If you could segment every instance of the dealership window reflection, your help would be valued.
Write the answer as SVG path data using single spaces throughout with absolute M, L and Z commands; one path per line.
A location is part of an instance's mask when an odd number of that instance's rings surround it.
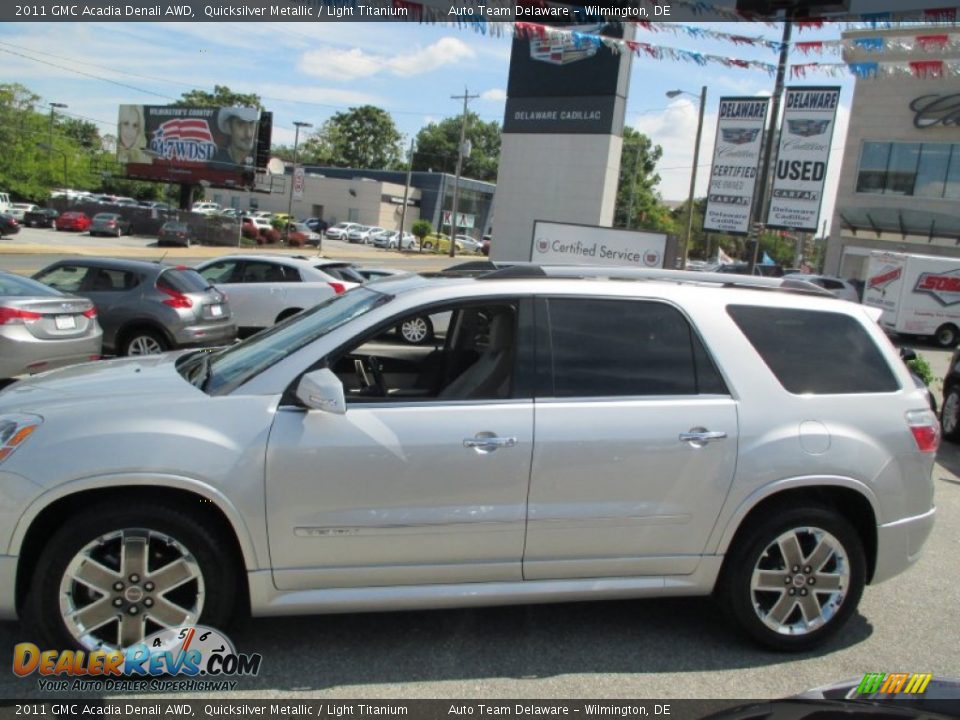
M 930 198 L 960 199 L 960 144 L 928 143 L 865 142 L 862 147 L 856 189 L 860 193 L 911 196 Z

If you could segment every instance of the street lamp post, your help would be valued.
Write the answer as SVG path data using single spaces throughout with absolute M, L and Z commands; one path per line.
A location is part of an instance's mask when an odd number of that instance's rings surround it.
M 49 136 L 47 147 L 48 153 L 48 166 L 50 165 L 52 160 L 53 138 L 55 119 L 55 111 L 59 108 L 68 108 L 67 104 L 56 102 L 49 102 L 50 111 Z
M 688 218 L 686 231 L 681 258 L 682 262 L 681 269 L 685 269 L 692 239 L 692 233 L 695 187 L 704 117 L 707 91 L 707 87 L 703 85 L 699 98 L 699 116 L 695 142 L 693 163 L 688 198 Z M 680 90 L 673 90 L 666 93 L 667 97 L 674 98 L 681 94 L 685 94 L 698 97 L 692 93 Z
M 299 121 L 295 121 L 295 140 L 293 152 L 293 162 L 291 174 L 291 180 L 288 201 L 288 209 L 287 213 L 288 217 L 285 227 L 285 233 L 284 240 L 289 246 L 290 224 L 290 217 L 292 217 L 292 206 L 298 156 L 298 148 L 299 132 L 301 127 L 308 128 L 312 127 L 311 123 Z

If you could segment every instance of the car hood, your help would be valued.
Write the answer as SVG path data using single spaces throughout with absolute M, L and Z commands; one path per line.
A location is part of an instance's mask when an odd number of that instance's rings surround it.
M 156 395 L 171 396 L 175 395 L 194 396 L 201 391 L 190 384 L 177 371 L 176 360 L 189 350 L 152 356 L 102 361 L 72 366 L 29 377 L 9 386 L 0 393 L 0 412 L 37 410 L 44 406 L 67 403 L 75 404 L 79 401 L 93 401 L 109 403 L 116 398 L 127 404 L 132 396 L 139 398 Z

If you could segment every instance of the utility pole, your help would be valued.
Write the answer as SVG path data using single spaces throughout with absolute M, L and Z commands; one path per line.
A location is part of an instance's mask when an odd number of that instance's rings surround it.
M 754 221 L 751 225 L 750 232 L 756 238 L 747 272 L 752 275 L 755 271 L 759 255 L 760 241 L 766 220 L 768 194 L 767 189 L 770 167 L 773 156 L 773 143 L 776 138 L 786 70 L 789 53 L 789 47 L 792 31 L 792 11 L 788 9 L 785 17 L 778 65 L 773 96 L 772 111 L 761 163 L 759 182 L 757 186 L 754 207 Z
M 456 246 L 456 232 L 458 217 L 459 184 L 462 168 L 466 131 L 468 100 L 479 98 L 479 95 L 469 95 L 469 90 L 465 87 L 464 96 L 451 96 L 451 99 L 463 99 L 463 107 L 455 179 L 452 202 L 451 223 L 451 232 L 449 256 L 455 258 Z
M 288 209 L 287 213 L 288 217 L 286 221 L 284 236 L 284 240 L 289 246 L 289 240 L 293 198 L 298 156 L 298 148 L 299 132 L 301 127 L 308 128 L 312 127 L 311 123 L 299 121 L 295 121 L 295 142 L 293 152 L 293 162 L 290 187 L 288 201 Z
M 48 145 L 48 167 L 52 164 L 53 140 L 55 117 L 55 112 L 57 108 L 68 108 L 67 104 L 56 102 L 49 102 L 50 110 L 49 134 Z
M 411 138 L 410 149 L 409 149 L 407 169 L 401 213 L 397 251 L 402 253 L 403 247 L 402 245 L 405 226 L 405 219 L 412 174 L 412 161 L 414 153 L 415 142 L 415 138 Z

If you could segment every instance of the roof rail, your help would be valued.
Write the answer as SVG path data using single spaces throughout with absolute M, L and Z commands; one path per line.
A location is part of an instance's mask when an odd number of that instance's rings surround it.
M 444 270 L 442 275 L 473 276 L 480 280 L 536 278 L 604 279 L 619 280 L 655 280 L 704 285 L 787 291 L 831 297 L 836 297 L 833 293 L 812 283 L 800 280 L 681 270 L 616 266 L 543 265 L 527 262 L 504 263 L 473 261 Z

